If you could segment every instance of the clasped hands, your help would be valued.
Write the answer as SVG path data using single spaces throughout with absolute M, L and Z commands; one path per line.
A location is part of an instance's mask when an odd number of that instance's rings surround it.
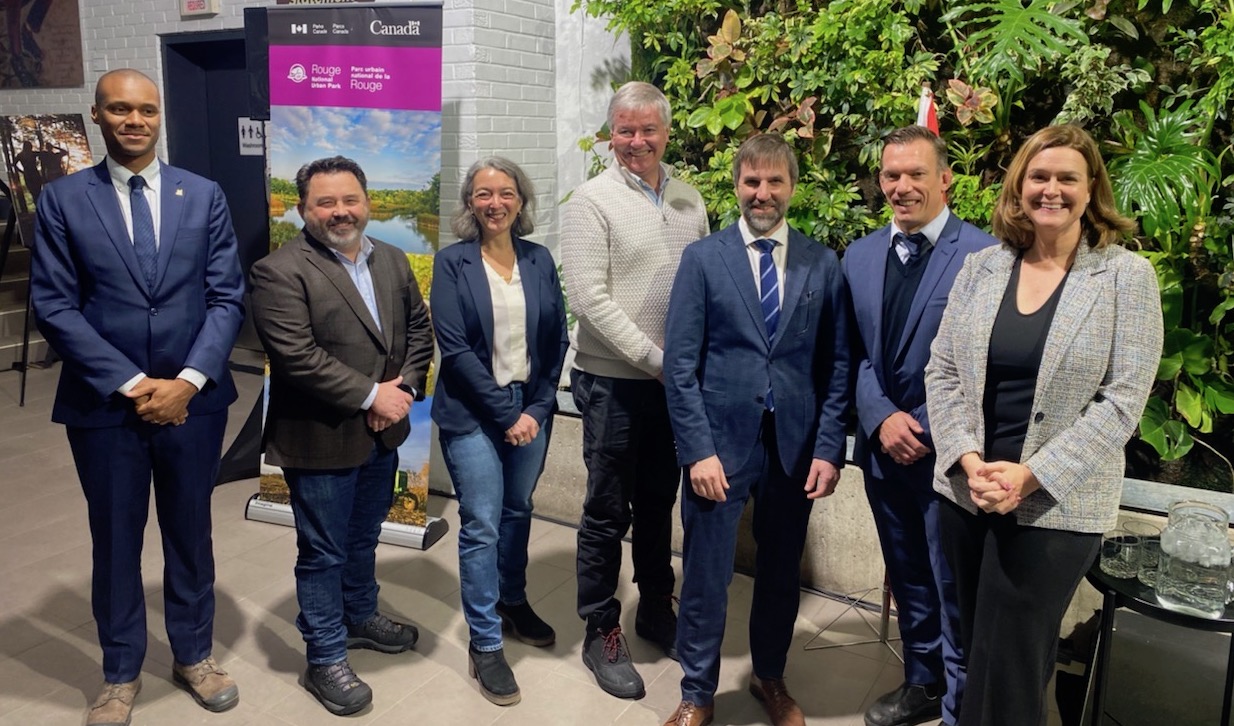
M 691 487 L 695 494 L 702 498 L 718 502 L 726 501 L 726 492 L 729 486 L 722 464 L 717 455 L 712 455 L 689 465 L 688 471 Z M 808 499 L 816 499 L 828 496 L 833 493 L 839 479 L 839 469 L 829 461 L 815 458 L 812 462 L 804 487 Z M 769 452 L 773 457 L 775 452 Z
M 988 513 L 1007 514 L 1016 509 L 1023 499 L 1040 488 L 1040 482 L 1029 468 L 1021 464 L 1007 461 L 984 462 L 975 452 L 968 452 L 959 460 L 968 478 L 970 500 L 979 508 Z
M 198 390 L 192 383 L 183 379 L 160 379 L 146 376 L 124 395 L 134 402 L 136 412 L 144 422 L 160 425 L 181 425 L 188 419 L 187 405 Z
M 539 426 L 535 419 L 526 413 L 522 413 L 518 419 L 505 433 L 504 439 L 506 443 L 516 446 L 525 446 L 535 439 L 539 431 Z
M 397 376 L 391 380 L 379 383 L 377 393 L 367 412 L 366 420 L 369 428 L 376 432 L 380 432 L 396 424 L 409 414 L 413 399 L 411 394 L 398 387 L 403 383 L 403 376 Z

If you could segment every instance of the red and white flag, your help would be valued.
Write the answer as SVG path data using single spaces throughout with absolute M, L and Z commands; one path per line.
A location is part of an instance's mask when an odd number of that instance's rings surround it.
M 918 112 L 916 124 L 922 126 L 929 128 L 935 135 L 939 135 L 939 125 L 937 115 L 937 110 L 933 94 L 929 85 L 922 85 L 922 89 L 918 105 Z

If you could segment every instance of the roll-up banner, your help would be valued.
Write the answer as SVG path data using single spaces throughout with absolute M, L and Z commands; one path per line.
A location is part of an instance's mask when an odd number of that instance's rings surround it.
M 384 5 L 380 6 L 288 7 L 270 8 L 267 13 L 270 114 L 268 136 L 272 249 L 293 238 L 301 228 L 294 177 L 299 167 L 318 158 L 340 155 L 354 159 L 366 173 L 371 211 L 365 234 L 401 248 L 406 253 L 426 300 L 431 282 L 432 257 L 439 244 L 441 102 L 442 12 L 440 5 Z M 430 374 L 426 400 L 412 405 L 410 437 L 398 450 L 400 461 L 393 506 L 382 535 L 383 541 L 426 548 L 446 531 L 446 523 L 426 514 L 431 426 L 429 414 L 436 372 Z M 280 471 L 263 463 L 260 492 L 249 505 L 249 517 L 291 523 L 287 490 Z

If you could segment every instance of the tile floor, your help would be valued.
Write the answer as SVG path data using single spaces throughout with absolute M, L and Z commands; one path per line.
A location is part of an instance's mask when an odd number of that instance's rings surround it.
M 678 701 L 679 668 L 635 636 L 629 640 L 634 659 L 648 686 L 646 698 L 632 702 L 611 698 L 599 690 L 578 657 L 583 632 L 574 611 L 574 529 L 536 520 L 532 532 L 529 595 L 538 612 L 558 629 L 558 643 L 548 650 L 508 642 L 507 650 L 524 695 L 521 704 L 503 709 L 485 702 L 467 673 L 467 629 L 460 610 L 457 571 L 457 507 L 452 500 L 434 496 L 430 507 L 450 523 L 453 531 L 425 552 L 381 545 L 377 556 L 382 609 L 417 622 L 423 635 L 415 652 L 390 657 L 370 651 L 353 651 L 352 665 L 375 689 L 374 705 L 352 718 L 353 723 L 376 724 L 621 725 L 659 725 Z M 59 367 L 30 371 L 27 406 L 17 407 L 18 373 L 0 372 L 0 726 L 76 726 L 100 684 L 100 655 L 89 605 L 90 542 L 82 499 L 62 428 L 47 420 Z M 215 655 L 240 684 L 241 702 L 234 710 L 217 716 L 203 711 L 169 681 L 171 657 L 161 622 L 161 553 L 154 523 L 147 529 L 145 563 L 150 645 L 133 724 L 307 726 L 339 723 L 296 683 L 304 664 L 302 642 L 292 622 L 297 612 L 292 571 L 296 543 L 292 529 L 243 519 L 246 500 L 257 490 L 254 479 L 222 485 L 214 495 L 214 531 L 218 578 Z M 818 630 L 845 609 L 841 603 L 814 595 L 804 596 L 786 678 L 813 726 L 860 726 L 862 712 L 874 698 L 900 684 L 901 665 L 885 647 L 877 644 L 824 650 L 803 650 Z M 744 687 L 749 673 L 747 629 L 750 578 L 737 576 L 732 585 L 716 724 L 766 724 L 765 714 Z M 232 437 L 252 404 L 260 381 L 254 375 L 237 375 L 243 395 L 232 413 Z M 834 640 L 869 636 L 865 624 L 850 610 L 833 628 Z M 627 604 L 635 602 L 627 559 L 622 595 Z

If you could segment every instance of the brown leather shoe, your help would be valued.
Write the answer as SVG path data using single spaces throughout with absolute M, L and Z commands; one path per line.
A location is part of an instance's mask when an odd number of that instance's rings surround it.
M 239 701 L 238 687 L 232 678 L 220 667 L 212 657 L 208 657 L 198 663 L 186 666 L 178 663 L 173 666 L 173 680 L 187 691 L 204 708 L 213 712 L 225 711 L 235 706 Z
M 134 701 L 141 688 L 140 678 L 127 683 L 105 683 L 102 690 L 87 712 L 86 726 L 129 726 Z
M 714 711 L 714 705 L 700 706 L 687 701 L 682 701 L 674 712 L 665 723 L 664 726 L 706 726 L 712 722 Z
M 805 726 L 806 722 L 802 710 L 788 692 L 783 679 L 763 679 L 753 674 L 749 689 L 752 695 L 763 704 L 774 726 Z

